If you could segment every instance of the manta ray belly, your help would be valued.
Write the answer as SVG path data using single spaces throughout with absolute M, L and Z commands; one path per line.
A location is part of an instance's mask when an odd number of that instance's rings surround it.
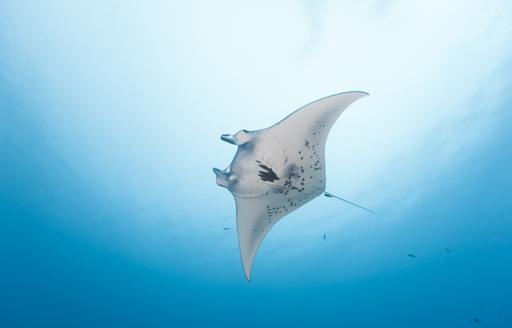
M 270 194 L 284 184 L 284 174 L 287 169 L 287 158 L 285 148 L 282 142 L 276 137 L 271 134 L 253 132 L 254 135 L 249 142 L 239 146 L 236 154 L 230 166 L 230 174 L 236 175 L 236 183 L 231 185 L 229 189 L 233 194 L 239 197 L 257 197 Z

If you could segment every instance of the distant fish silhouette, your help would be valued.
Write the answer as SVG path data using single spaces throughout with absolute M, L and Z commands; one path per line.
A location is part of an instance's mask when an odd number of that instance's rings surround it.
M 325 241 L 326 238 L 326 234 L 323 234 L 323 238 Z
M 417 257 L 413 254 L 408 254 L 409 257 L 415 258 Z
M 223 230 L 229 230 L 232 228 L 228 227 L 224 227 Z
M 480 320 L 477 318 L 473 318 L 473 321 L 478 324 L 480 324 Z
M 449 248 L 445 248 L 445 251 L 448 253 L 450 253 L 451 250 Z

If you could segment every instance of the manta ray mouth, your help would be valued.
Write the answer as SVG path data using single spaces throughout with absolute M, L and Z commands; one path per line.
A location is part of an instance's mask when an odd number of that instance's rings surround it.
M 258 171 L 258 174 L 261 180 L 267 182 L 273 182 L 277 180 L 279 180 L 279 178 L 275 172 L 269 167 L 263 164 L 259 164 L 259 168 L 260 167 L 265 171 Z

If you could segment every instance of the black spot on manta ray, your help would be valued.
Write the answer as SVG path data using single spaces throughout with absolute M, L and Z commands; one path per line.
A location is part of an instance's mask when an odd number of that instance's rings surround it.
M 279 178 L 273 170 L 269 167 L 263 164 L 259 164 L 258 166 L 260 167 L 265 171 L 258 171 L 258 174 L 261 180 L 264 181 L 269 182 L 273 182 L 277 180 L 279 180 Z

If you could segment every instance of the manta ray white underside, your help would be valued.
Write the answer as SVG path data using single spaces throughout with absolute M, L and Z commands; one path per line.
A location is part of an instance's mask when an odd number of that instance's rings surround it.
M 246 278 L 250 280 L 252 263 L 258 248 L 264 238 L 274 224 L 285 216 L 323 193 L 326 187 L 325 146 L 329 131 L 342 112 L 352 103 L 369 94 L 359 91 L 354 91 L 337 94 L 320 99 L 304 106 L 271 127 L 255 131 L 242 130 L 233 135 L 225 134 L 221 136 L 222 140 L 238 146 L 235 156 L 228 168 L 224 170 L 214 169 L 217 184 L 228 189 L 233 195 L 236 203 L 237 231 L 242 262 Z

